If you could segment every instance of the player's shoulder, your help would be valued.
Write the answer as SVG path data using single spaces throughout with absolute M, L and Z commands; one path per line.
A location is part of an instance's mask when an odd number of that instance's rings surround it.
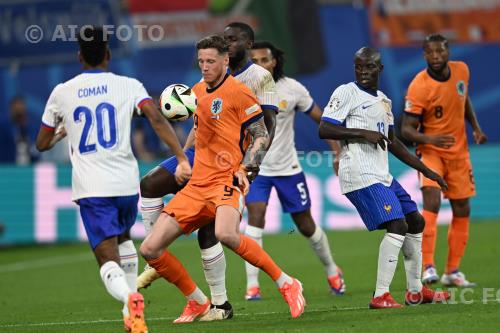
M 452 72 L 457 72 L 461 75 L 463 75 L 467 77 L 468 79 L 469 73 L 469 68 L 467 64 L 465 62 L 461 61 L 449 61 L 448 63 Z
M 255 80 L 257 82 L 262 86 L 266 86 L 271 83 L 274 85 L 274 80 L 272 74 L 266 69 L 259 65 L 252 63 L 248 68 L 246 71 L 248 72 L 249 77 L 251 77 L 251 80 Z
M 307 88 L 301 83 L 297 80 L 293 78 L 285 76 L 284 76 L 277 81 L 277 87 L 279 83 L 280 84 L 294 91 L 299 91 L 299 92 L 303 91 L 307 91 Z
M 334 91 L 334 94 L 339 95 L 347 95 L 351 96 L 356 94 L 356 93 L 360 92 L 360 90 L 354 82 L 350 82 L 348 83 L 342 84 L 337 87 Z
M 232 76 L 228 76 L 224 85 L 224 90 L 228 93 L 232 93 L 238 91 L 243 92 L 247 94 L 253 95 L 252 91 L 247 85 L 236 78 Z

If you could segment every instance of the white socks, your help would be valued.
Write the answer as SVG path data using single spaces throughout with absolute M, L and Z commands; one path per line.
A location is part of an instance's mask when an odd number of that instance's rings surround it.
M 131 292 L 136 292 L 137 290 L 138 259 L 137 252 L 132 240 L 128 240 L 118 245 L 119 252 L 120 258 L 120 265 L 125 274 L 126 281 Z M 122 312 L 124 316 L 129 315 L 128 306 L 125 302 Z
M 422 271 L 422 233 L 416 234 L 412 234 L 406 233 L 402 248 L 403 253 L 404 257 L 404 263 L 406 274 L 407 283 L 407 287 L 410 292 L 420 292 L 422 289 L 421 275 Z
M 187 296 L 188 301 L 189 300 L 193 300 L 197 302 L 199 304 L 205 304 L 207 301 L 208 300 L 204 293 L 197 287 L 196 288 L 190 295 Z
M 258 278 L 260 268 L 256 267 L 245 261 L 245 265 L 247 277 L 247 289 L 254 287 L 259 287 L 259 283 Z M 262 235 L 263 233 L 263 229 L 249 225 L 248 224 L 245 231 L 245 235 L 251 238 L 258 243 L 261 248 L 263 245 Z
M 389 291 L 389 287 L 391 283 L 397 266 L 398 256 L 404 240 L 405 236 L 392 233 L 386 233 L 380 245 L 379 252 L 377 276 L 376 288 L 374 297 L 378 297 Z
M 100 271 L 101 278 L 109 294 L 126 305 L 128 302 L 128 294 L 133 291 L 129 287 L 126 280 L 125 273 L 122 269 L 115 261 L 109 261 L 101 266 Z
M 222 246 L 219 241 L 217 244 L 207 249 L 201 249 L 202 264 L 206 280 L 210 288 L 211 294 L 211 303 L 215 305 L 223 305 L 228 299 L 225 284 L 225 279 L 226 261 Z
M 282 288 L 284 284 L 285 283 L 292 284 L 293 281 L 291 277 L 286 274 L 287 273 L 282 272 L 280 276 L 275 282 L 277 284 L 278 288 Z
M 333 259 L 331 254 L 327 236 L 322 229 L 317 225 L 315 231 L 309 239 L 311 246 L 318 257 L 323 264 L 328 277 L 332 276 L 337 274 L 337 267 Z
M 155 222 L 156 222 L 164 207 L 163 198 L 145 198 L 141 197 L 141 207 L 142 221 L 147 235 L 149 235 Z

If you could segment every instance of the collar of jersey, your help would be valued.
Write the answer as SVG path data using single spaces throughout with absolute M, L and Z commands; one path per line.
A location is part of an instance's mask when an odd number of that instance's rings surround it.
M 429 76 L 434 80 L 440 82 L 445 82 L 449 80 L 451 76 L 451 68 L 449 68 L 449 75 L 445 78 L 442 79 L 437 77 L 427 68 L 427 70 L 426 70 Z
M 367 89 L 363 87 L 360 85 L 355 81 L 356 82 L 354 82 L 359 89 L 375 97 L 379 97 L 378 96 L 377 90 Z
M 245 65 L 244 67 L 239 70 L 233 73 L 232 74 L 229 68 L 228 69 L 228 73 L 232 75 L 232 76 L 236 76 L 240 74 L 249 68 L 253 63 L 252 61 L 248 61 Z
M 207 85 L 206 91 L 207 93 L 211 93 L 218 89 L 225 81 L 228 77 L 229 75 L 227 72 L 226 75 L 225 75 L 223 80 L 216 86 L 212 88 L 209 88 Z
M 91 69 L 87 70 L 84 70 L 83 73 L 87 74 L 100 73 L 104 73 L 105 71 L 101 69 Z

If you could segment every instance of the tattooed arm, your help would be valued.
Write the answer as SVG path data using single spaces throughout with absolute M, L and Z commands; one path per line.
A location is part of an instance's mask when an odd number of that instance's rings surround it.
M 235 174 L 239 184 L 245 193 L 248 191 L 249 183 L 248 179 L 253 180 L 256 176 L 259 170 L 260 165 L 267 151 L 269 144 L 269 136 L 263 118 L 261 118 L 247 127 L 248 134 L 251 138 L 251 143 L 247 149 L 240 168 Z

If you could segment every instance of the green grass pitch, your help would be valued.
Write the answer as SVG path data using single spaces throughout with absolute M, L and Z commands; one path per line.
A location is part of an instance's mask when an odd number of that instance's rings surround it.
M 248 302 L 243 299 L 245 288 L 244 263 L 235 255 L 226 249 L 227 263 L 227 285 L 229 297 L 235 311 L 235 318 L 223 322 L 174 325 L 172 321 L 181 311 L 186 302 L 178 290 L 161 279 L 144 291 L 146 302 L 146 317 L 151 332 L 362 332 L 500 332 L 500 241 L 500 221 L 474 221 L 471 226 L 471 236 L 462 268 L 469 278 L 477 282 L 479 287 L 465 290 L 453 289 L 454 304 L 432 304 L 393 310 L 368 310 L 367 305 L 374 289 L 378 248 L 383 232 L 350 231 L 327 232 L 337 262 L 344 270 L 347 287 L 346 295 L 339 297 L 330 295 L 321 264 L 310 249 L 307 241 L 296 232 L 264 237 L 264 245 L 280 266 L 303 282 L 307 304 L 305 313 L 298 319 L 291 319 L 286 305 L 270 279 L 261 272 L 263 301 Z M 0 332 L 122 332 L 121 305 L 107 294 L 99 277 L 97 266 L 87 244 L 0 249 Z M 181 239 L 174 244 L 172 251 L 180 258 L 201 288 L 209 295 L 208 287 L 204 281 L 197 242 L 193 239 Z M 405 285 L 405 274 L 402 260 L 400 260 L 391 291 L 396 300 L 402 302 Z M 440 226 L 437 249 L 437 262 L 440 273 L 444 267 L 446 255 L 446 228 Z

